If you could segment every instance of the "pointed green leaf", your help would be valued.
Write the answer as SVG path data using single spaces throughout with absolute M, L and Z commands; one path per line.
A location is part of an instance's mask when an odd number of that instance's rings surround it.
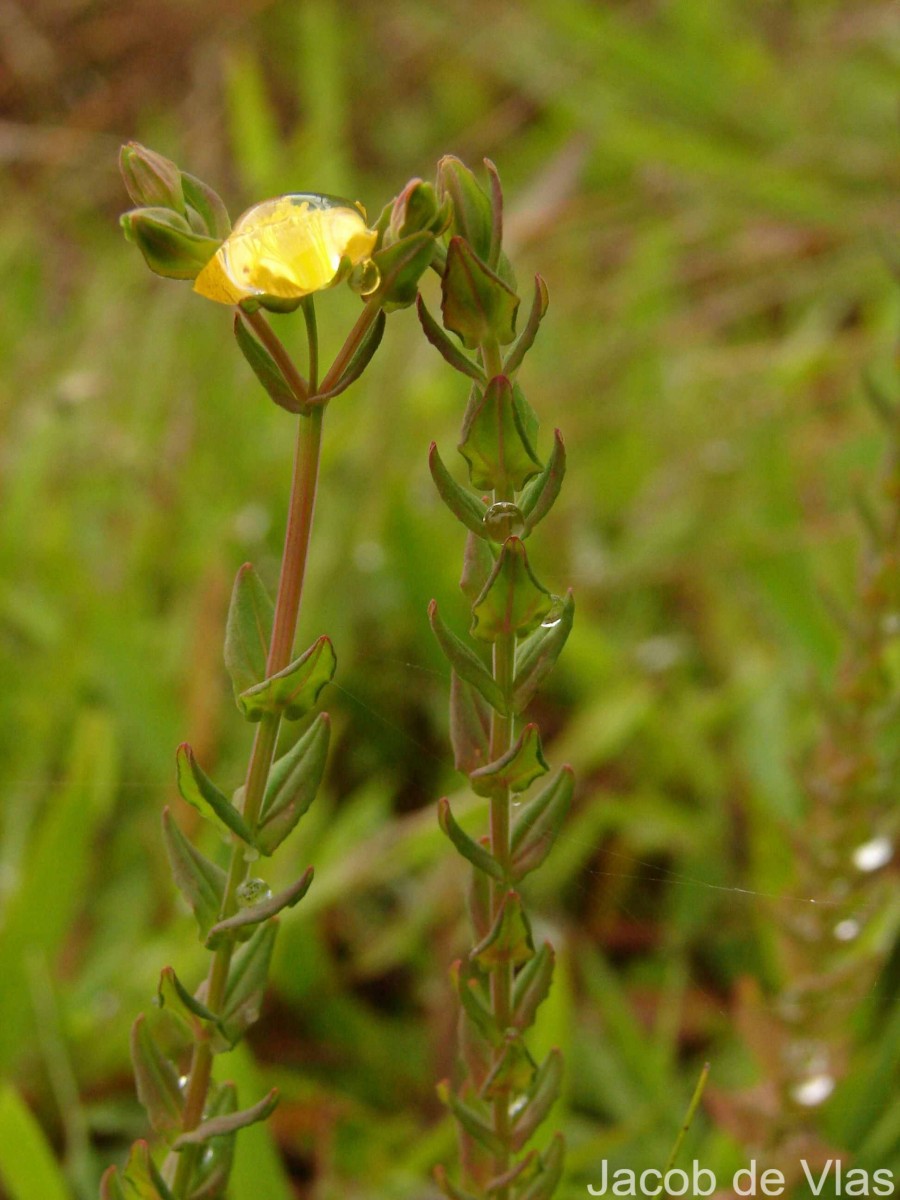
M 533 344 L 541 322 L 547 310 L 549 299 L 546 285 L 541 275 L 535 275 L 535 292 L 528 320 L 524 328 L 504 360 L 504 373 L 511 377 L 515 374 L 525 355 Z
M 515 292 L 478 256 L 467 242 L 456 236 L 449 243 L 445 270 L 442 279 L 442 310 L 444 326 L 459 336 L 468 349 L 474 349 L 486 341 L 496 341 L 502 346 L 514 341 L 516 316 L 520 301 Z
M 450 1108 L 462 1129 L 492 1154 L 500 1155 L 505 1152 L 503 1142 L 487 1122 L 488 1116 L 486 1107 L 476 1109 L 460 1099 L 452 1093 L 447 1085 L 443 1085 L 437 1090 L 441 1100 Z
M 237 572 L 227 620 L 225 644 L 225 664 L 232 681 L 236 698 L 243 692 L 266 679 L 266 666 L 274 616 L 274 606 L 262 581 L 252 564 L 246 562 Z
M 517 812 L 513 826 L 511 838 L 513 878 L 518 881 L 542 863 L 549 853 L 569 808 L 574 790 L 574 774 L 570 766 L 564 766 L 553 780 L 535 796 L 524 803 Z
M 562 1176 L 565 1142 L 563 1136 L 557 1132 L 553 1138 L 548 1148 L 541 1157 L 541 1169 L 533 1181 L 522 1191 L 517 1194 L 516 1200 L 552 1200 Z
M 215 786 L 196 761 L 192 749 L 186 742 L 178 748 L 176 756 L 177 784 L 181 797 L 221 830 L 231 830 L 250 846 L 254 845 L 253 836 L 240 813 L 226 796 Z
M 536 724 L 530 723 L 524 727 L 519 737 L 509 751 L 500 758 L 473 772 L 470 776 L 471 789 L 478 795 L 487 797 L 506 789 L 519 793 L 526 790 L 534 780 L 548 771 L 549 767 L 543 755 L 539 731 Z
M 466 536 L 466 541 L 463 559 L 463 567 L 459 586 L 464 596 L 469 600 L 470 604 L 474 604 L 484 587 L 494 567 L 495 560 L 489 543 L 470 531 Z
M 221 1023 L 229 1042 L 232 1046 L 258 1018 L 265 988 L 277 929 L 277 921 L 272 920 L 260 925 L 249 941 L 237 951 L 232 961 L 221 1017 Z M 215 1049 L 225 1049 L 221 1044 L 217 1044 Z
M 479 1200 L 474 1194 L 459 1187 L 450 1180 L 444 1167 L 440 1165 L 434 1168 L 434 1179 L 441 1192 L 450 1200 Z
M 225 240 L 230 232 L 231 224 L 225 205 L 217 193 L 208 185 L 191 174 L 181 171 L 181 181 L 184 197 L 189 210 L 193 209 L 199 216 L 207 232 L 213 237 Z
M 452 972 L 462 1007 L 469 1018 L 475 1025 L 487 1042 L 496 1047 L 501 1044 L 503 1036 L 491 1011 L 482 981 L 470 962 L 464 963 L 456 962 Z
M 505 542 L 489 579 L 473 607 L 472 636 L 492 643 L 499 638 L 512 635 L 523 637 L 539 625 L 552 607 L 552 596 L 534 577 L 529 564 L 524 544 L 519 538 L 510 537 Z
M 113 1167 L 106 1171 L 101 1182 L 100 1200 L 172 1200 L 172 1194 L 155 1166 L 146 1141 L 141 1140 L 134 1143 L 131 1148 L 128 1160 L 121 1172 Z
M 426 230 L 411 235 L 376 252 L 372 257 L 380 273 L 381 281 L 377 292 L 382 298 L 383 311 L 388 312 L 408 306 L 415 302 L 420 278 L 429 267 L 436 249 L 436 242 L 433 234 Z
M 479 490 L 493 490 L 503 495 L 522 489 L 528 480 L 541 472 L 542 465 L 534 449 L 530 431 L 529 407 L 522 396 L 517 404 L 513 387 L 508 378 L 502 375 L 492 378 L 483 393 L 476 391 L 467 408 L 461 433 L 462 439 L 458 449 L 467 462 L 472 486 Z
M 487 937 L 491 929 L 492 924 L 491 911 L 491 880 L 486 874 L 472 871 L 467 892 L 467 910 L 476 938 L 483 939 Z
M 558 496 L 566 469 L 565 447 L 560 432 L 557 428 L 554 432 L 554 445 L 547 462 L 540 474 L 529 482 L 519 499 L 519 506 L 525 518 L 525 537 L 538 524 L 549 511 Z
M 330 719 L 327 713 L 319 713 L 307 731 L 288 752 L 275 762 L 270 772 L 262 805 L 256 835 L 256 843 L 263 854 L 270 855 L 282 843 L 311 805 L 318 791 L 326 766 L 330 734 Z
M 194 1129 L 181 1135 L 174 1143 L 174 1149 L 179 1150 L 191 1145 L 201 1145 L 213 1138 L 233 1133 L 248 1126 L 267 1119 L 277 1106 L 279 1095 L 277 1088 L 273 1088 L 263 1099 L 248 1109 L 217 1115 L 204 1121 Z
M 497 965 L 509 963 L 516 965 L 526 962 L 534 953 L 531 931 L 517 891 L 509 891 L 506 896 L 494 922 L 486 937 L 470 951 L 470 959 L 479 964 L 486 971 Z
M 503 1052 L 495 1062 L 479 1091 L 480 1098 L 491 1099 L 501 1095 L 513 1096 L 522 1093 L 531 1085 L 535 1075 L 535 1063 L 519 1035 L 511 1036 L 507 1035 Z
M 507 709 L 501 690 L 490 673 L 475 653 L 450 631 L 439 616 L 436 601 L 432 600 L 428 609 L 429 620 L 442 651 L 459 677 L 473 686 L 495 710 L 503 714 Z
M 474 360 L 464 354 L 437 323 L 428 310 L 420 293 L 417 298 L 417 310 L 420 322 L 427 339 L 454 369 L 484 385 L 486 381 L 484 371 Z
M 237 343 L 246 360 L 264 389 L 276 405 L 293 414 L 300 414 L 308 411 L 308 393 L 298 396 L 284 374 L 281 368 L 268 350 L 251 331 L 239 309 L 235 314 L 233 329 Z
M 118 1168 L 114 1166 L 109 1166 L 101 1177 L 100 1190 L 100 1200 L 128 1200 L 120 1176 Z
M 220 1200 L 230 1175 L 235 1153 L 235 1134 L 231 1133 L 210 1139 L 196 1167 L 192 1182 L 190 1200 Z M 207 1111 L 208 1119 L 230 1114 L 237 1111 L 237 1089 L 233 1083 L 227 1082 L 213 1092 Z
M 381 310 L 377 315 L 337 383 L 326 392 L 317 392 L 315 402 L 320 403 L 330 400 L 343 392 L 358 380 L 372 359 L 382 340 L 386 324 L 385 312 Z
M 522 712 L 557 661 L 571 630 L 574 617 L 574 600 L 570 590 L 555 610 L 552 608 L 545 621 L 517 647 L 516 670 L 513 691 L 513 708 L 516 713 Z
M 504 872 L 500 864 L 488 850 L 469 836 L 453 818 L 448 799 L 444 796 L 438 803 L 438 816 L 440 827 L 461 854 L 478 870 L 483 871 L 495 879 L 500 880 L 504 879 Z
M 265 714 L 279 714 L 291 720 L 299 719 L 311 710 L 324 686 L 332 679 L 336 666 L 336 657 L 330 639 L 323 634 L 308 650 L 283 670 L 238 695 L 238 705 L 246 719 L 252 722 L 260 721 Z
M 204 1026 L 218 1027 L 218 1018 L 187 990 L 178 978 L 173 968 L 169 966 L 162 970 L 156 999 L 160 1009 L 172 1015 L 190 1034 L 195 1041 L 199 1040 Z
M 164 838 L 175 882 L 187 900 L 198 923 L 201 933 L 205 937 L 211 927 L 218 919 L 224 896 L 226 879 L 225 872 L 207 859 L 187 840 L 166 807 L 163 814 Z
M 181 1128 L 183 1100 L 178 1081 L 178 1072 L 174 1064 L 163 1054 L 149 1030 L 143 1013 L 133 1024 L 131 1036 L 131 1053 L 138 1097 L 147 1112 L 150 1123 L 155 1132 L 165 1134 Z
M 489 756 L 490 712 L 486 702 L 475 688 L 461 679 L 455 670 L 451 670 L 450 699 L 450 735 L 456 769 L 467 774 L 476 770 L 487 762 Z
M 529 1090 L 529 1100 L 516 1116 L 511 1130 L 511 1145 L 516 1152 L 520 1151 L 528 1141 L 548 1114 L 560 1093 L 563 1073 L 563 1064 L 561 1052 L 554 1047 L 550 1052 L 535 1074 L 534 1080 Z
M 534 1020 L 537 1009 L 549 993 L 555 964 L 555 953 L 550 942 L 545 942 L 532 959 L 523 965 L 516 976 L 513 989 L 512 1016 L 512 1025 L 521 1031 L 530 1027 Z
M 208 949 L 215 949 L 229 939 L 232 934 L 275 916 L 284 909 L 295 906 L 306 894 L 313 880 L 314 871 L 311 865 L 301 878 L 288 888 L 264 901 L 240 910 L 234 915 L 215 924 L 210 930 L 205 942 Z
M 519 1186 L 515 1191 L 510 1191 L 511 1195 L 519 1196 L 518 1189 L 526 1185 L 533 1179 L 540 1169 L 540 1164 L 537 1151 L 533 1149 L 504 1173 L 491 1179 L 484 1190 L 487 1197 L 495 1196 L 504 1188 L 509 1188 L 514 1182 Z
M 488 534 L 484 524 L 484 516 L 488 508 L 480 499 L 459 485 L 449 473 L 438 452 L 436 444 L 432 441 L 429 454 L 429 468 L 439 494 L 452 513 L 470 530 L 481 538 L 487 538 Z

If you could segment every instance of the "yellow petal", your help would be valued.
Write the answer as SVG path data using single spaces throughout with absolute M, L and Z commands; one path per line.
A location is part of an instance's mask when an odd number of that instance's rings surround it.
M 219 303 L 234 304 L 247 297 L 268 295 L 282 299 L 297 299 L 330 286 L 338 273 L 341 261 L 345 258 L 355 265 L 371 255 L 378 235 L 367 228 L 364 211 L 345 202 L 319 195 L 288 195 L 256 205 L 239 218 L 229 236 L 195 280 L 195 291 Z

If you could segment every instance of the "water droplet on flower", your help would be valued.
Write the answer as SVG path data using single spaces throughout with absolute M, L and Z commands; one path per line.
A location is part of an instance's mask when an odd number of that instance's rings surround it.
M 367 297 L 373 294 L 381 284 L 381 273 L 376 263 L 371 259 L 365 259 L 355 267 L 348 280 L 350 287 L 361 296 Z
M 521 536 L 525 529 L 525 521 L 522 512 L 515 503 L 503 501 L 492 504 L 486 511 L 483 518 L 484 525 L 491 539 L 498 542 L 502 542 L 510 536 Z
M 791 1096 L 796 1103 L 804 1107 L 815 1107 L 823 1103 L 833 1092 L 835 1085 L 835 1079 L 825 1072 L 808 1077 L 796 1085 L 791 1090 Z
M 859 935 L 861 928 L 859 921 L 854 918 L 848 918 L 841 921 L 834 927 L 833 934 L 836 939 L 843 942 L 848 942 L 853 940 Z
M 270 898 L 272 894 L 267 882 L 260 878 L 249 878 L 238 887 L 236 893 L 236 899 L 239 906 L 243 908 L 252 907 Z
M 866 872 L 876 871 L 890 862 L 893 856 L 893 846 L 889 838 L 881 835 L 855 848 L 852 857 L 852 862 L 859 871 Z

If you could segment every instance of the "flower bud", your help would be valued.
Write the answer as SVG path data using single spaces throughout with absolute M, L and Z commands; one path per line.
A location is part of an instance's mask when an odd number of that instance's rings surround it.
M 442 201 L 448 198 L 452 203 L 451 234 L 465 239 L 479 258 L 486 263 L 490 260 L 493 221 L 491 200 L 483 189 L 472 171 L 460 160 L 454 156 L 448 155 L 439 160 L 437 172 L 437 193 Z
M 386 247 L 414 234 L 425 231 L 439 235 L 449 226 L 452 215 L 452 205 L 448 197 L 439 198 L 434 186 L 414 177 L 404 188 L 393 202 L 382 245 Z
M 220 245 L 219 241 L 194 232 L 186 219 L 169 208 L 159 207 L 137 208 L 125 214 L 120 219 L 126 238 L 139 248 L 151 270 L 164 277 L 179 279 L 195 279 L 207 262 L 214 256 Z
M 137 206 L 161 207 L 172 209 L 185 216 L 185 202 L 180 169 L 172 161 L 136 142 L 131 142 L 121 147 L 119 163 L 121 174 L 130 197 Z

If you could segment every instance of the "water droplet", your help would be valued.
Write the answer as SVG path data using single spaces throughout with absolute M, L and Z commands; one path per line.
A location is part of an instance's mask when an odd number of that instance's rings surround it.
M 508 1111 L 509 1117 L 513 1118 L 516 1116 L 523 1110 L 527 1103 L 528 1099 L 527 1095 L 520 1095 L 509 1104 Z
M 682 639 L 676 636 L 657 635 L 646 639 L 637 645 L 634 654 L 639 665 L 648 673 L 659 674 L 669 670 L 685 657 L 685 649 Z
M 900 613 L 896 612 L 891 612 L 884 615 L 881 621 L 881 628 L 884 635 L 890 637 L 900 634 Z
M 247 863 L 255 862 L 259 857 L 259 851 L 253 847 L 248 846 L 244 849 L 243 856 L 243 860 Z
M 824 1072 L 806 1078 L 791 1089 L 791 1096 L 796 1103 L 804 1107 L 815 1107 L 823 1103 L 833 1092 L 835 1085 L 835 1078 Z
M 376 263 L 371 259 L 366 259 L 356 265 L 349 278 L 349 286 L 356 292 L 365 298 L 371 295 L 379 288 L 381 281 L 381 273 Z
M 260 878 L 249 878 L 238 887 L 236 893 L 236 899 L 240 908 L 250 908 L 270 898 L 272 894 L 267 882 Z
M 359 572 L 374 573 L 381 569 L 385 562 L 385 554 L 383 546 L 375 540 L 370 539 L 358 542 L 353 551 L 354 562 Z
M 866 872 L 876 871 L 890 862 L 893 856 L 893 846 L 890 840 L 884 836 L 879 836 L 855 848 L 852 857 L 852 862 L 859 871 Z
M 549 610 L 541 623 L 542 627 L 548 628 L 552 628 L 559 624 L 562 618 L 563 608 L 564 603 L 563 598 L 557 595 L 553 595 L 551 606 Z
M 189 1077 L 186 1075 L 181 1075 L 178 1080 L 178 1085 L 179 1089 L 183 1091 L 186 1087 L 189 1081 Z
M 848 918 L 841 921 L 834 927 L 833 934 L 836 939 L 843 942 L 848 942 L 853 940 L 858 936 L 861 931 L 861 926 L 859 921 L 854 918 Z
M 492 504 L 486 511 L 482 519 L 491 539 L 497 542 L 502 542 L 510 536 L 521 536 L 525 529 L 525 522 L 523 514 L 516 504 L 504 501 Z

